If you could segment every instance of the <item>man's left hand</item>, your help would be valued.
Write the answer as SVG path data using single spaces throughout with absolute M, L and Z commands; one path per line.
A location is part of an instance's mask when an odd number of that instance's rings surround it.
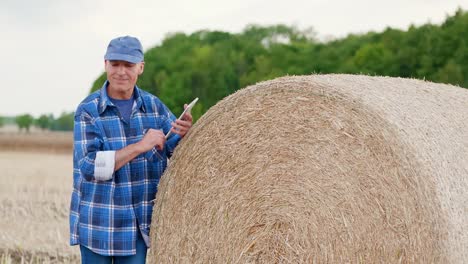
M 172 130 L 171 128 L 172 133 L 174 133 L 179 135 L 182 137 L 186 136 L 185 135 L 189 130 L 191 128 L 193 119 L 191 113 L 187 112 L 180 118 L 182 119 L 178 119 L 174 122 L 172 122 Z M 183 109 L 187 108 L 187 104 L 185 104 Z

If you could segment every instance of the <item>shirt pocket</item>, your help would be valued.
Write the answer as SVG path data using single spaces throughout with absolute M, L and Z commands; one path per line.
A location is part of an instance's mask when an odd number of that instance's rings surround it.
M 111 205 L 111 197 L 113 192 L 114 184 L 112 179 L 108 181 L 83 181 L 81 185 L 81 203 L 92 203 L 93 205 L 97 205 L 101 204 L 106 205 Z

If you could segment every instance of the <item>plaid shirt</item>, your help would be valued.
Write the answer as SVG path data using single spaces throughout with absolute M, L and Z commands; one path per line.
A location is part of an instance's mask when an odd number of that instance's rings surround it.
M 175 117 L 158 98 L 136 87 L 134 91 L 135 101 L 129 123 L 123 121 L 116 106 L 110 101 L 106 90 L 108 83 L 107 81 L 101 89 L 88 96 L 78 107 L 75 114 L 74 137 L 74 151 L 73 188 L 70 211 L 70 245 L 80 244 L 101 255 L 115 256 L 136 255 L 136 247 L 137 232 L 140 231 L 149 247 L 149 234 L 153 205 L 159 180 L 167 165 L 167 158 L 171 156 L 173 151 L 180 139 L 178 135 L 171 136 L 166 143 L 164 150 L 157 153 L 150 152 L 141 154 L 115 172 L 110 180 L 104 181 L 99 181 L 94 177 L 96 153 L 100 151 L 116 151 L 141 140 L 146 129 L 161 129 L 164 133 L 168 132 Z

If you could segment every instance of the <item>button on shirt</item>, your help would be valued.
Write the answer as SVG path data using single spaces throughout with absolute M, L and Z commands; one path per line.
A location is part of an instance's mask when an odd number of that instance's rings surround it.
M 70 245 L 80 244 L 101 255 L 114 256 L 132 255 L 136 253 L 136 247 L 137 231 L 141 233 L 149 247 L 149 234 L 153 205 L 159 180 L 167 165 L 167 158 L 171 156 L 180 139 L 179 135 L 173 135 L 166 141 L 165 148 L 157 154 L 155 150 L 141 154 L 114 173 L 115 155 L 116 151 L 141 140 L 145 131 L 151 128 L 162 130 L 165 134 L 172 128 L 171 124 L 176 118 L 158 98 L 142 90 L 135 86 L 134 95 L 135 100 L 133 106 L 131 115 L 128 121 L 122 118 L 116 106 L 112 103 L 107 94 L 108 81 L 101 89 L 93 93 L 80 103 L 75 114 L 74 136 L 73 185 L 70 213 Z

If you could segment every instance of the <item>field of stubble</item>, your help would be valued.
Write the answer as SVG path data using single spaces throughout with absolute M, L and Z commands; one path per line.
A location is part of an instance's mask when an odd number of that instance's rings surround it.
M 0 133 L 0 264 L 9 263 L 78 263 L 79 248 L 69 246 L 68 221 L 69 202 L 72 184 L 72 133 L 44 133 L 36 132 L 31 134 Z

